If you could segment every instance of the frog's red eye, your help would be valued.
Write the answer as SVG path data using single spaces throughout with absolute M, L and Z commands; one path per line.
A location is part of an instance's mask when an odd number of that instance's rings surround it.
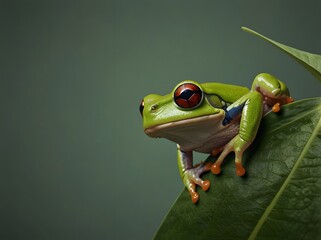
M 174 92 L 174 100 L 177 105 L 181 108 L 187 109 L 196 107 L 201 103 L 203 96 L 202 90 L 196 85 L 192 83 L 183 83 L 182 85 L 178 86 L 176 90 Z

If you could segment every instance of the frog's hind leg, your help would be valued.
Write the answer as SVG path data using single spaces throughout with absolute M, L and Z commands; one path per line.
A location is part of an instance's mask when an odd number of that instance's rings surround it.
M 262 73 L 257 76 L 254 80 L 251 91 L 232 104 L 225 110 L 226 116 L 223 125 L 229 124 L 233 121 L 237 121 L 240 117 L 240 128 L 238 134 L 222 148 L 222 152 L 215 163 L 212 166 L 211 170 L 214 174 L 218 174 L 222 171 L 220 167 L 225 157 L 232 151 L 236 152 L 235 153 L 236 174 L 240 176 L 245 175 L 245 170 L 242 164 L 242 158 L 244 151 L 248 148 L 255 138 L 263 113 L 265 113 L 272 109 L 275 112 L 279 112 L 280 106 L 294 101 L 289 95 L 289 92 L 285 84 L 270 74 Z M 216 154 L 217 149 L 213 150 Z
M 258 75 L 254 79 L 251 90 L 259 92 L 263 97 L 264 109 L 265 113 L 270 110 L 274 112 L 279 112 L 281 108 L 281 106 L 289 103 L 293 102 L 293 98 L 291 97 L 288 89 L 286 85 L 281 81 L 274 76 L 266 73 L 262 73 Z

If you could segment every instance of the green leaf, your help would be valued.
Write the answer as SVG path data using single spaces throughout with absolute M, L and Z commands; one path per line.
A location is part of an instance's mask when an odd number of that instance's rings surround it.
M 242 26 L 242 30 L 253 34 L 267 41 L 273 45 L 279 48 L 285 52 L 292 57 L 301 64 L 310 72 L 320 81 L 321 81 L 321 55 L 314 54 L 299 50 L 282 44 L 268 38 L 248 28 Z
M 222 168 L 222 175 L 216 176 L 210 173 L 204 174 L 203 178 L 210 180 L 211 186 L 208 192 L 203 192 L 199 187 L 200 199 L 198 204 L 194 205 L 191 201 L 187 189 L 183 191 L 166 217 L 156 235 L 154 239 L 321 239 L 321 98 L 315 98 L 295 102 L 284 106 L 279 114 L 270 112 L 263 119 L 256 140 L 245 153 L 243 160 L 247 170 L 246 177 L 235 176 L 234 155 L 230 154 Z M 209 157 L 208 161 L 214 161 L 213 157 Z

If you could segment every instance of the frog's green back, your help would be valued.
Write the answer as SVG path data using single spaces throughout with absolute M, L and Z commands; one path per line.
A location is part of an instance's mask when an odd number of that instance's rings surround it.
M 240 98 L 242 96 L 246 94 L 250 91 L 248 88 L 234 85 L 219 83 L 204 83 L 202 84 L 203 90 L 206 94 L 214 94 L 219 96 L 225 101 L 230 103 L 234 102 Z

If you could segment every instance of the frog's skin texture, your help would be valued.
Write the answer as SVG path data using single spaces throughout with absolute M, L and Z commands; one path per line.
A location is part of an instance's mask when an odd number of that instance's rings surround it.
M 245 170 L 242 164 L 242 157 L 243 153 L 255 139 L 262 116 L 270 110 L 279 111 L 281 106 L 293 101 L 285 84 L 270 74 L 262 73 L 255 77 L 251 90 L 243 87 L 219 83 L 205 83 L 201 84 L 191 80 L 186 80 L 178 84 L 171 93 L 163 96 L 152 94 L 145 97 L 142 101 L 140 108 L 143 119 L 143 127 L 146 134 L 151 137 L 166 138 L 177 143 L 179 172 L 184 184 L 189 191 L 193 203 L 197 203 L 199 196 L 195 189 L 197 184 L 206 192 L 209 188 L 211 183 L 207 180 L 203 181 L 200 176 L 205 172 L 210 170 L 215 174 L 222 172 L 220 167 L 224 159 L 230 152 L 234 151 L 235 155 L 236 175 L 241 176 L 245 174 Z M 215 155 L 219 155 L 214 164 L 200 164 L 193 167 L 193 151 Z

